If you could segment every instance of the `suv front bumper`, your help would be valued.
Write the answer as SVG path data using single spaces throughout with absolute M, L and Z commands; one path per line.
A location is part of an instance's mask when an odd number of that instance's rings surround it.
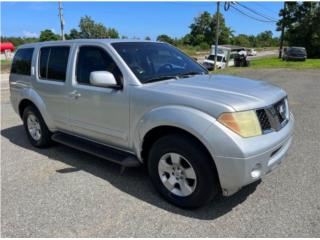
M 281 130 L 252 138 L 243 138 L 225 127 L 218 123 L 214 123 L 208 130 L 206 136 L 211 142 L 211 152 L 217 168 L 223 195 L 228 196 L 232 195 L 244 186 L 249 184 L 259 179 L 273 170 L 278 167 L 284 158 L 291 144 L 294 124 L 294 118 L 291 113 L 288 123 Z M 220 136 L 220 141 L 218 142 L 211 136 L 216 136 Z

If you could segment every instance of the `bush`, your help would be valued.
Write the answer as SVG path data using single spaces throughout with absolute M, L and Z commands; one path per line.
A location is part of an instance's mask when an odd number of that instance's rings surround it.
M 209 44 L 205 42 L 203 42 L 199 45 L 199 49 L 202 50 L 206 50 L 210 48 Z

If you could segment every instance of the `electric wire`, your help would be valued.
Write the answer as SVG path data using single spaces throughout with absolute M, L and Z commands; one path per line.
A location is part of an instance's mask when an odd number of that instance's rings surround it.
M 230 9 L 231 8 L 239 13 L 252 19 L 260 22 L 266 23 L 270 23 L 272 24 L 276 22 L 276 21 L 265 20 L 257 18 L 248 14 L 244 12 L 232 5 L 230 5 Z
M 241 7 L 246 9 L 252 13 L 257 15 L 258 16 L 262 17 L 270 21 L 277 22 L 277 20 L 261 13 L 246 6 L 238 2 L 236 2 L 240 7 L 241 5 Z

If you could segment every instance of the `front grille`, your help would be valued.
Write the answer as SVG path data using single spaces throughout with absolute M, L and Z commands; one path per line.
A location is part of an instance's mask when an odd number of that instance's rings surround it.
M 289 111 L 286 99 L 283 99 L 269 107 L 262 109 L 256 110 L 256 113 L 263 133 L 267 133 L 271 131 L 277 131 L 284 127 L 288 121 Z
M 261 109 L 256 111 L 258 119 L 259 120 L 262 131 L 266 131 L 271 129 L 271 125 L 268 118 L 265 110 L 263 109 Z

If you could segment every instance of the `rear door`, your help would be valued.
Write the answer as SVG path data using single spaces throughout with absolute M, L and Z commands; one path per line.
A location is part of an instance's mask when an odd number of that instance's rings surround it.
M 71 50 L 70 44 L 65 46 L 50 46 L 40 47 L 38 54 L 37 63 L 37 69 L 35 85 L 38 93 L 44 101 L 45 103 L 48 115 L 52 118 L 57 129 L 69 129 L 68 112 L 67 106 L 68 102 L 68 83 L 70 79 L 68 72 L 69 72 L 69 61 Z

